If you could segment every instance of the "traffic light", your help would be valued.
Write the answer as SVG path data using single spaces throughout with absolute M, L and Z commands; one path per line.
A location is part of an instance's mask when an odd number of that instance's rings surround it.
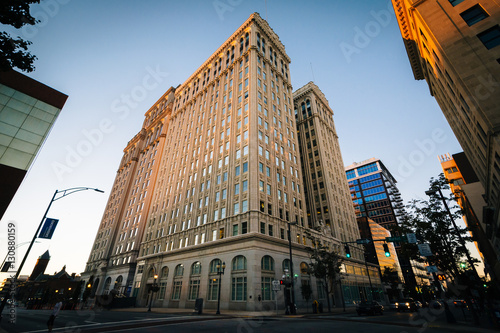
M 391 256 L 388 246 L 389 245 L 385 243 L 384 242 L 383 247 L 385 254 L 386 257 L 390 257 Z
M 345 244 L 345 253 L 347 258 L 350 258 L 351 256 L 350 249 L 348 244 Z
M 464 269 L 465 269 L 467 265 L 466 264 L 465 262 L 461 262 L 460 265 L 461 268 Z
M 280 285 L 284 285 L 285 284 L 284 280 L 280 280 Z

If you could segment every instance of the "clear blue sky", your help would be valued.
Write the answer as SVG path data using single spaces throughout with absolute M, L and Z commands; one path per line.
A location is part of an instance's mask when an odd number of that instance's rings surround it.
M 424 198 L 429 179 L 442 171 L 436 155 L 458 152 L 462 150 L 424 81 L 415 82 L 390 1 L 307 1 L 275 0 L 235 0 L 197 1 L 109 0 L 105 1 L 51 0 L 32 7 L 32 13 L 43 21 L 38 26 L 17 32 L 34 43 L 29 49 L 38 57 L 35 72 L 27 75 L 67 94 L 69 98 L 39 155 L 0 224 L 0 243 L 5 245 L 6 221 L 17 222 L 18 244 L 30 240 L 55 190 L 79 186 L 96 187 L 105 190 L 105 194 L 87 191 L 74 194 L 54 203 L 48 216 L 61 219 L 52 240 L 43 240 L 34 247 L 22 273 L 30 274 L 37 257 L 48 249 L 52 257 L 46 272 L 58 271 L 66 264 L 68 272 L 82 273 L 96 234 L 124 148 L 129 140 L 140 130 L 146 111 L 168 88 L 182 83 L 254 12 L 259 12 L 278 35 L 292 61 L 290 69 L 294 90 L 313 80 L 324 93 L 332 108 L 345 166 L 373 157 L 379 157 L 396 178 L 404 200 Z M 117 105 L 123 105 L 124 95 L 135 95 L 128 114 L 117 113 Z M 22 259 L 26 246 L 19 248 L 18 263 Z M 0 254 L 3 261 L 6 248 L 1 247 Z M 107 125 L 96 133 L 104 121 Z M 93 142 L 87 138 L 92 133 Z

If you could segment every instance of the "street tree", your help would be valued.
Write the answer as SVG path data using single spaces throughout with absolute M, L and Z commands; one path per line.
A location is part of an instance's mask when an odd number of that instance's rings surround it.
M 381 279 L 383 283 L 390 286 L 391 288 L 389 293 L 388 291 L 388 296 L 390 300 L 395 300 L 399 299 L 399 285 L 401 282 L 401 280 L 396 269 L 392 267 L 388 266 L 385 266 L 381 276 Z
M 309 304 L 309 300 L 311 299 L 312 293 L 312 289 L 310 284 L 302 284 L 301 287 L 301 291 L 302 297 L 306 300 L 306 304 Z M 310 309 L 308 308 L 310 307 L 306 306 L 307 309 Z
M 323 281 L 323 283 L 327 297 L 328 311 L 331 312 L 330 297 L 330 293 L 332 292 L 340 277 L 340 268 L 342 261 L 342 257 L 334 251 L 331 251 L 326 247 L 320 245 L 315 248 L 309 248 L 311 261 L 309 266 L 310 274 L 314 275 L 318 279 Z
M 37 58 L 28 51 L 28 46 L 32 44 L 30 41 L 25 40 L 20 37 L 15 38 L 5 31 L 0 31 L 0 71 L 6 71 L 15 68 L 28 72 L 32 72 L 35 68 L 33 64 Z M 39 0 L 3 0 L 0 4 L 0 24 L 9 25 L 17 29 L 19 29 L 26 25 L 33 25 L 39 22 L 30 13 L 30 5 L 41 2 Z
M 408 206 L 407 213 L 401 224 L 401 228 L 408 232 L 415 232 L 420 243 L 428 243 L 434 255 L 426 259 L 430 264 L 435 265 L 449 277 L 454 280 L 459 279 L 463 272 L 460 267 L 460 263 L 465 261 L 465 258 L 467 249 L 463 247 L 460 241 L 460 236 L 465 242 L 470 242 L 471 238 L 467 232 L 467 228 L 459 227 L 455 229 L 448 213 L 443 206 L 443 203 L 438 191 L 449 191 L 449 187 L 448 182 L 442 172 L 437 179 L 431 178 L 429 190 L 434 194 L 430 194 L 428 200 L 412 200 Z M 447 199 L 449 206 L 453 208 L 451 212 L 451 217 L 455 220 L 462 218 L 462 211 L 455 204 L 455 197 L 452 195 Z M 422 258 L 418 254 L 416 245 L 409 244 L 404 247 L 410 253 L 412 257 L 418 260 Z

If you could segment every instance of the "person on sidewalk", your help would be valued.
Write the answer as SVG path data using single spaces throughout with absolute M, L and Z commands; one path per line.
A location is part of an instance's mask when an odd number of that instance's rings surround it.
M 53 327 L 55 318 L 57 317 L 62 306 L 62 301 L 59 299 L 57 303 L 56 303 L 54 307 L 51 315 L 49 318 L 48 323 L 47 321 L 48 332 L 52 332 Z

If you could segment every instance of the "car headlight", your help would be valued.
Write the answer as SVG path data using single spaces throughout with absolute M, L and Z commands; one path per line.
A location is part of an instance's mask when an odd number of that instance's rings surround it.
M 405 305 L 409 307 L 410 304 L 409 303 L 405 303 L 407 304 Z
M 398 306 L 400 304 L 396 302 L 395 305 L 396 306 Z

